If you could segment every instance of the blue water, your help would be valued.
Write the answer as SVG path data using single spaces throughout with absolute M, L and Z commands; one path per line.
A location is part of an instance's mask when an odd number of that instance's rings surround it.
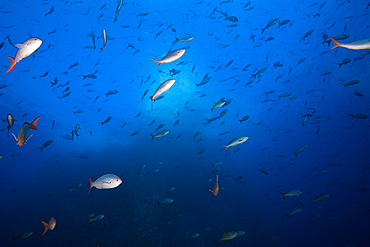
M 30 122 L 40 115 L 37 129 L 28 132 L 34 135 L 21 148 L 11 135 L 7 138 L 6 122 L 0 124 L 0 162 L 0 246 L 267 246 L 369 246 L 370 208 L 369 119 L 353 118 L 348 114 L 369 114 L 369 50 L 331 49 L 324 41 L 329 37 L 345 34 L 350 36 L 341 43 L 369 38 L 369 14 L 368 1 L 250 1 L 190 1 L 125 1 L 114 23 L 118 2 L 112 1 L 2 1 L 0 8 L 0 41 L 5 43 L 0 50 L 1 65 L 0 82 L 0 115 L 4 120 L 9 112 L 17 121 L 9 132 L 16 135 L 24 122 Z M 31 36 L 40 38 L 44 42 L 35 53 L 17 63 L 11 72 L 4 74 L 10 65 L 6 56 L 14 57 L 17 51 L 10 43 L 22 43 Z M 89 195 L 89 178 L 95 180 L 106 173 L 122 177 L 122 185 L 110 190 L 92 189 Z M 159 60 L 170 51 L 186 47 L 186 53 L 176 61 L 158 66 L 149 57 Z M 150 98 L 161 83 L 172 78 L 177 81 L 152 107 Z M 249 136 L 245 143 L 225 150 L 222 145 L 239 136 Z M 40 221 L 48 221 L 53 216 L 57 222 L 55 229 L 42 236 L 44 228 Z M 165 124 L 161 130 L 170 130 L 169 135 L 151 140 L 150 136 L 160 124 Z M 102 52 L 103 40 L 97 37 L 95 50 L 90 33 L 101 36 L 104 29 L 110 38 Z M 246 233 L 228 242 L 220 242 L 221 236 L 230 231 Z M 89 223 L 83 219 L 92 213 L 105 215 L 102 220 Z M 302 191 L 301 195 L 283 199 L 279 192 L 285 193 L 293 189 Z M 220 193 L 214 197 L 209 191 L 215 183 L 216 174 L 219 178 Z M 13 237 L 24 231 L 33 231 L 31 236 L 13 243 Z M 78 123 L 81 128 L 73 140 L 65 139 Z M 210 110 L 221 98 L 227 100 L 227 106 Z M 329 194 L 328 199 L 314 203 L 309 201 L 322 194 Z M 194 36 L 193 40 L 174 44 L 175 38 Z M 261 30 L 275 17 L 280 20 L 261 34 Z M 157 203 L 167 197 L 174 198 L 173 203 L 165 205 Z M 284 214 L 301 207 L 301 212 L 288 218 Z M 237 22 L 227 21 L 221 11 L 237 18 Z M 251 76 L 264 67 L 268 69 L 251 81 Z M 208 121 L 227 109 L 226 115 L 209 123 Z M 292 153 L 304 144 L 308 147 L 296 156 Z M 209 83 L 197 87 L 208 72 Z M 48 140 L 53 140 L 52 144 L 42 150 L 38 149 Z M 68 86 L 72 94 L 59 100 Z M 182 70 L 178 75 L 170 76 L 170 69 Z M 223 162 L 218 172 L 211 165 L 218 162 Z M 361 80 L 357 84 L 344 87 L 351 80 Z M 106 96 L 107 91 L 117 89 L 117 94 Z M 345 58 L 352 59 L 349 63 L 338 66 Z M 282 20 L 290 20 L 288 24 L 277 27 Z M 195 232 L 200 236 L 186 241 Z M 302 41 L 303 36 L 312 29 L 312 33 Z M 251 116 L 247 121 L 239 122 L 246 115 Z M 82 187 L 69 193 L 80 182 Z M 96 78 L 83 78 L 92 73 Z M 111 121 L 101 125 L 110 115 Z M 177 189 L 165 194 L 172 186 Z M 283 66 L 273 66 L 278 60 Z M 285 93 L 292 93 L 287 97 L 279 97 Z M 203 132 L 193 139 L 196 131 Z M 136 174 L 144 164 L 144 171 Z M 55 76 L 59 81 L 53 87 Z M 45 17 L 53 6 L 54 11 Z M 138 129 L 140 134 L 131 136 Z M 150 13 L 142 17 L 138 13 Z

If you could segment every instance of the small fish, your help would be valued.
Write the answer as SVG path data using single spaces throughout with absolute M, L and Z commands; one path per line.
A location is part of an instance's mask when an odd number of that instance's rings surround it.
M 237 236 L 237 232 L 226 232 L 228 233 L 224 233 L 221 238 L 220 241 L 228 241 L 233 239 Z
M 29 231 L 24 231 L 26 232 L 22 232 L 17 235 L 18 236 L 13 237 L 13 242 L 16 240 L 21 240 L 27 238 L 33 234 L 33 232 Z
M 109 122 L 110 120 L 111 122 L 112 117 L 110 116 L 108 117 L 103 121 L 105 122 L 100 122 L 102 125 L 103 127 L 104 124 Z
M 54 12 L 54 7 L 52 6 L 48 13 L 45 14 L 45 16 L 46 18 L 48 14 L 49 15 Z
M 121 0 L 118 5 L 116 11 L 114 22 L 114 23 L 118 20 L 117 17 L 122 6 L 125 6 L 123 4 L 123 0 Z
M 156 138 L 162 137 L 168 134 L 169 132 L 169 130 L 164 130 L 160 132 L 155 135 L 150 134 L 150 136 L 152 137 L 152 141 L 155 137 Z
M 285 213 L 284 213 L 287 217 L 288 220 L 290 216 L 298 214 L 300 211 L 301 213 L 302 208 L 295 208 L 297 209 L 293 209 L 292 212 L 291 210 L 289 214 Z
M 3 122 L 7 122 L 8 123 L 7 130 L 7 137 L 9 137 L 9 131 L 13 126 L 15 121 L 18 121 L 14 119 L 12 115 L 12 114 L 9 113 L 7 116 L 7 119 L 3 120 Z
M 214 185 L 212 190 L 208 190 L 215 196 L 217 196 L 219 192 L 218 176 L 219 175 L 216 175 L 216 181 Z
M 243 143 L 249 139 L 249 137 L 245 136 L 242 136 L 232 139 L 228 145 L 224 145 L 222 144 L 226 149 L 226 153 L 229 147 L 233 147 L 235 146 Z
M 79 183 L 79 184 L 74 187 L 75 188 L 69 189 L 68 188 L 69 192 L 70 194 L 71 192 L 76 190 L 80 188 L 82 184 L 83 183 Z
M 103 35 L 102 33 L 103 41 L 103 46 L 100 51 L 100 54 L 102 52 L 106 45 L 107 41 L 107 36 L 106 31 L 107 30 L 103 29 Z
M 43 221 L 40 222 L 44 225 L 45 228 L 43 233 L 42 236 L 49 230 L 54 230 L 54 229 L 56 225 L 56 220 L 52 217 L 49 221 L 49 223 L 47 223 Z
M 94 187 L 98 189 L 112 189 L 118 187 L 122 182 L 122 180 L 117 176 L 113 174 L 107 174 L 98 178 L 96 181 L 92 182 L 91 178 L 89 178 L 90 182 L 90 187 L 88 195 L 90 192 L 92 187 Z
M 104 215 L 102 214 L 100 214 L 95 217 L 96 218 L 87 217 L 89 221 L 88 224 L 89 224 L 93 221 L 98 221 L 104 218 Z
M 300 146 L 296 152 L 293 152 L 295 156 L 296 156 L 307 148 L 307 145 L 302 145 L 301 148 Z
M 175 200 L 171 198 L 166 198 L 161 201 L 156 201 L 158 202 L 158 206 L 161 204 L 169 204 L 173 202 Z
M 145 169 L 146 165 L 142 165 L 144 166 L 141 166 L 136 174 L 139 175 L 140 175 L 141 172 Z
M 43 149 L 47 147 L 53 143 L 53 140 L 49 140 L 45 142 L 42 147 L 38 148 L 39 150 L 40 148 L 41 153 Z
M 288 192 L 284 194 L 284 193 L 279 192 L 282 196 L 283 194 L 283 200 L 284 200 L 286 196 L 298 196 L 302 194 L 302 192 L 298 190 L 292 190 L 288 191 Z

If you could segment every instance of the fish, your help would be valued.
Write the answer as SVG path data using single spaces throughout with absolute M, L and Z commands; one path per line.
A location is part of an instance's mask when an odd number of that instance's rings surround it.
M 72 91 L 71 91 L 67 92 L 68 93 L 61 95 L 63 96 L 57 96 L 59 100 L 60 99 L 65 98 L 71 95 Z
M 359 80 L 352 80 L 348 82 L 349 83 L 344 84 L 345 88 L 348 86 L 354 85 L 359 83 L 361 81 Z
M 149 91 L 149 89 L 147 89 L 144 93 L 141 99 L 143 99 Z
M 7 137 L 9 137 L 9 131 L 13 126 L 15 121 L 18 121 L 14 119 L 12 115 L 13 114 L 8 113 L 10 114 L 7 114 L 7 119 L 3 120 L 3 122 L 7 122 L 8 123 L 7 130 Z
M 195 140 L 195 137 L 199 136 L 202 132 L 203 131 L 197 131 L 193 137 Z
M 217 196 L 219 192 L 218 176 L 219 175 L 216 175 L 216 181 L 214 185 L 212 190 L 208 190 L 215 196 Z
M 226 153 L 229 147 L 233 147 L 235 146 L 243 143 L 249 139 L 249 137 L 245 136 L 239 136 L 241 137 L 237 137 L 231 140 L 228 145 L 226 145 L 220 144 L 223 145 L 226 149 Z
M 21 240 L 29 237 L 34 233 L 30 231 L 24 231 L 26 232 L 22 232 L 17 235 L 14 237 L 13 238 L 13 242 L 16 240 Z
M 262 33 L 264 33 L 264 31 L 275 24 L 279 19 L 280 18 L 276 18 L 272 20 L 264 27 L 266 28 L 261 29 Z
M 56 225 L 56 221 L 52 216 L 51 218 L 48 223 L 47 223 L 43 221 L 40 222 L 44 225 L 45 228 L 43 233 L 42 236 L 49 230 L 54 230 L 54 229 Z
M 54 7 L 52 6 L 48 13 L 45 14 L 45 17 L 48 17 L 46 16 L 54 12 Z
M 345 58 L 341 63 L 337 63 L 337 66 L 338 64 L 340 69 L 342 67 L 340 66 L 347 64 L 351 62 L 351 59 L 347 58 Z
M 145 169 L 146 165 L 142 165 L 139 169 L 137 173 L 135 174 L 140 175 L 141 172 Z
M 122 182 L 122 180 L 117 176 L 113 174 L 107 174 L 100 177 L 96 180 L 93 183 L 90 177 L 89 179 L 90 181 L 90 187 L 88 195 L 90 192 L 92 187 L 94 187 L 98 189 L 112 189 L 118 187 Z
M 161 201 L 156 201 L 158 202 L 158 206 L 161 204 L 169 204 L 173 202 L 175 200 L 171 198 L 166 198 Z
M 140 133 L 140 132 L 141 131 L 137 130 L 135 131 L 131 134 L 130 135 L 130 136 L 134 136 Z
M 105 94 L 108 98 L 109 95 L 113 95 L 118 93 L 119 91 L 116 89 L 112 90 L 110 90 Z
M 102 52 L 106 45 L 107 41 L 107 36 L 106 31 L 107 30 L 103 29 L 103 33 L 101 37 L 103 37 L 103 47 L 101 49 L 100 54 Z
M 296 152 L 293 152 L 295 156 L 296 156 L 307 148 L 307 145 L 302 145 L 301 148 L 300 146 Z
M 53 143 L 53 140 L 49 140 L 45 142 L 42 147 L 38 148 L 39 150 L 40 148 L 41 153 L 43 149 L 47 147 Z
M 266 175 L 268 175 L 270 174 L 266 171 L 262 169 L 263 170 L 259 169 L 259 171 Z
M 121 0 L 118 4 L 116 11 L 114 22 L 114 23 L 118 20 L 117 17 L 122 6 L 125 6 L 123 4 L 123 0 Z
M 178 49 L 170 52 L 166 55 L 160 60 L 159 61 L 152 58 L 149 59 L 151 59 L 157 63 L 157 67 L 158 66 L 162 63 L 169 63 L 174 61 L 178 59 L 185 53 L 185 49 Z
M 341 43 L 336 40 L 336 39 L 329 37 L 333 42 L 334 45 L 333 46 L 331 49 L 331 50 L 336 48 L 341 47 L 353 50 L 359 50 L 370 49 L 370 38 L 364 39 L 359 40 L 346 43 Z
M 221 238 L 220 241 L 228 241 L 233 239 L 237 236 L 237 232 L 231 232 L 233 231 L 225 233 L 224 233 Z
M 152 141 L 155 137 L 156 138 L 162 137 L 168 134 L 169 132 L 169 130 L 164 130 L 160 132 L 155 135 L 150 134 L 150 136 L 152 137 Z
M 284 193 L 279 192 L 282 196 L 283 194 L 283 200 L 284 200 L 286 196 L 298 196 L 302 194 L 302 192 L 298 190 L 292 190 L 288 191 L 288 192 L 284 194 Z
M 200 150 L 197 154 L 198 155 L 200 155 L 204 153 L 205 151 L 205 149 Z
M 212 113 L 213 111 L 213 110 L 218 108 L 224 106 L 226 102 L 225 100 L 221 100 L 217 102 L 214 102 L 214 104 L 212 108 L 211 109 Z
M 10 61 L 10 65 L 8 70 L 5 73 L 5 74 L 10 72 L 18 62 L 34 53 L 41 45 L 42 44 L 42 40 L 38 38 L 31 38 L 27 40 L 22 44 L 18 44 L 14 45 L 18 48 L 15 58 L 13 58 L 9 56 L 6 57 L 8 57 Z
M 250 117 L 251 116 L 247 115 L 245 116 L 240 120 L 239 120 L 241 124 L 243 121 L 247 121 Z
M 292 210 L 288 213 L 290 214 L 284 213 L 287 217 L 288 220 L 290 216 L 298 214 L 300 211 L 301 213 L 302 208 L 297 208 Z
M 157 88 L 155 92 L 150 98 L 152 101 L 152 110 L 153 108 L 153 101 L 155 97 L 157 97 L 171 88 L 175 82 L 175 79 L 169 79 L 164 82 Z
M 104 124 L 109 122 L 110 120 L 111 122 L 112 117 L 110 116 L 108 117 L 103 121 L 105 122 L 100 122 L 102 125 L 103 127 Z
M 187 241 L 188 243 L 190 239 L 194 239 L 198 237 L 199 237 L 200 234 L 198 233 L 194 233 L 192 234 L 188 237 L 186 237 Z
M 79 183 L 79 184 L 74 187 L 75 188 L 69 189 L 68 188 L 69 192 L 70 194 L 71 192 L 76 190 L 80 188 L 82 184 L 83 183 Z
M 352 119 L 356 118 L 361 119 L 366 119 L 369 117 L 367 115 L 363 114 L 358 114 L 352 115 L 354 114 L 349 114 L 352 118 Z
M 40 117 L 40 116 L 36 118 L 31 124 L 27 122 L 26 121 L 18 132 L 18 136 L 17 137 L 12 133 L 13 136 L 17 142 L 17 145 L 21 146 L 34 135 L 32 134 L 27 137 L 27 134 L 30 128 L 31 129 L 37 130 L 36 126 Z
M 104 215 L 102 214 L 100 214 L 95 217 L 96 218 L 87 217 L 89 221 L 88 224 L 89 224 L 93 221 L 98 221 L 104 218 Z

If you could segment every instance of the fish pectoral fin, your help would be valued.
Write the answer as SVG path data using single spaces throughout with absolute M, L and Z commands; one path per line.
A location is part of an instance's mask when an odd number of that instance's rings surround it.
M 17 142 L 18 142 L 18 140 L 16 136 L 12 133 L 11 133 Z
M 28 47 L 26 46 L 28 45 L 21 44 L 15 44 L 16 47 L 20 49 Z
M 31 135 L 26 138 L 25 142 L 29 140 L 33 135 L 32 133 Z

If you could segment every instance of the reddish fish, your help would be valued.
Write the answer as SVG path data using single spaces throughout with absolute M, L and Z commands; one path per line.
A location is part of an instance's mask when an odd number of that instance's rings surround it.
M 178 59 L 185 53 L 185 49 L 178 49 L 173 51 L 172 51 L 165 56 L 160 60 L 159 61 L 152 58 L 149 58 L 153 60 L 157 63 L 157 67 L 158 66 L 162 63 L 169 63 L 174 61 Z
M 328 37 L 333 41 L 334 45 L 331 49 L 335 49 L 336 48 L 341 47 L 354 50 L 359 50 L 370 49 L 370 38 L 366 39 L 363 39 L 346 43 L 341 43 L 334 39 L 334 38 Z
M 9 137 L 9 133 L 10 127 L 11 129 L 14 124 L 14 121 L 18 121 L 14 119 L 12 115 L 12 114 L 9 113 L 7 116 L 7 119 L 3 120 L 3 122 L 7 122 L 8 124 L 7 129 L 8 129 L 7 133 L 7 137 Z
M 40 116 L 36 118 L 31 124 L 27 122 L 26 121 L 18 132 L 18 137 L 17 137 L 12 133 L 13 136 L 17 142 L 18 145 L 21 146 L 31 137 L 32 137 L 33 134 L 27 137 L 27 134 L 30 128 L 31 129 L 37 130 L 36 126 L 38 121 L 40 117 Z
M 56 220 L 52 217 L 49 221 L 49 223 L 47 223 L 43 221 L 40 222 L 44 225 L 45 228 L 43 233 L 42 236 L 49 230 L 54 230 L 54 229 L 56 225 Z
M 27 40 L 22 44 L 18 44 L 14 45 L 18 48 L 19 48 L 16 54 L 15 58 L 14 58 L 7 56 L 8 57 L 10 61 L 10 65 L 8 71 L 5 72 L 5 74 L 10 72 L 19 61 L 31 55 L 32 54 L 41 46 L 42 42 L 43 41 L 38 38 L 31 38 Z
M 218 175 L 216 175 L 217 178 L 212 190 L 208 190 L 215 196 L 217 196 L 217 195 L 219 192 L 218 177 Z

